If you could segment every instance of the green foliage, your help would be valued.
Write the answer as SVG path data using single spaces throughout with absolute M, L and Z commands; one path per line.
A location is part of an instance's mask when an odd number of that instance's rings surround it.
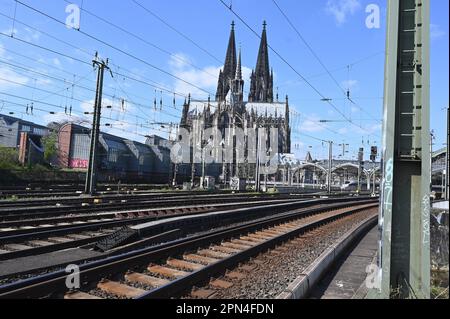
M 41 172 L 45 172 L 52 171 L 50 170 L 52 169 L 47 166 L 39 164 L 36 164 L 31 167 L 28 169 L 32 172 L 36 172 L 37 173 Z
M 44 157 L 45 161 L 49 163 L 57 154 L 57 143 L 58 137 L 56 132 L 52 132 L 51 134 L 42 138 L 42 144 L 44 148 Z
M 0 169 L 15 169 L 19 168 L 18 153 L 18 151 L 12 148 L 0 147 Z

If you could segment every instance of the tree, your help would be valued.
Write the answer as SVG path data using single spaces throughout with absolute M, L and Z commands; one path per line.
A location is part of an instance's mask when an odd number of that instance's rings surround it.
M 17 168 L 19 164 L 18 159 L 18 151 L 12 148 L 0 147 L 0 169 L 13 169 Z
M 57 146 L 58 136 L 56 132 L 53 132 L 48 135 L 42 138 L 42 143 L 44 150 L 44 158 L 46 162 L 50 163 L 54 158 L 57 154 Z

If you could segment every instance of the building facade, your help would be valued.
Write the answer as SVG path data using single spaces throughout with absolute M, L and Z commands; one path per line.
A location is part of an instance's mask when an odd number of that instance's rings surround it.
M 274 154 L 291 153 L 291 135 L 289 102 L 287 96 L 284 102 L 279 102 L 273 91 L 273 72 L 270 68 L 267 35 L 266 23 L 264 22 L 256 66 L 250 77 L 250 87 L 247 101 L 244 100 L 244 88 L 245 82 L 242 76 L 242 68 L 241 49 L 237 52 L 235 36 L 235 26 L 233 21 L 224 66 L 219 75 L 215 100 L 199 101 L 187 100 L 184 104 L 180 127 L 190 132 L 191 146 L 201 140 L 203 144 L 206 137 L 200 136 L 207 128 L 213 128 L 225 135 L 226 129 L 241 128 L 244 132 L 248 129 L 255 129 L 258 135 L 258 130 L 262 128 L 266 130 L 266 136 L 270 136 L 271 129 L 276 129 L 278 141 L 276 145 L 270 145 L 270 141 L 266 141 L 266 147 Z M 254 176 L 255 164 L 238 163 L 234 154 L 232 163 L 215 163 L 206 167 L 206 174 L 226 181 L 231 177 L 237 177 L 248 178 Z M 251 143 L 248 139 L 244 138 L 244 152 L 246 156 L 255 149 L 255 145 Z M 192 167 L 192 177 L 198 176 L 205 168 L 195 163 Z
M 0 114 L 0 146 L 11 148 L 19 149 L 21 142 L 21 134 L 26 133 L 30 137 L 35 138 L 35 141 L 39 140 L 40 138 L 49 134 L 49 129 L 44 126 L 38 125 L 34 123 L 10 116 Z
M 98 163 L 98 167 L 103 180 L 143 182 L 155 184 L 168 184 L 171 179 L 170 142 L 158 136 L 149 136 L 145 144 L 129 140 L 116 136 L 102 132 L 99 138 Z M 71 123 L 67 123 L 61 127 L 58 134 L 58 167 L 78 170 L 87 170 L 89 161 L 91 129 Z
M 18 150 L 19 155 L 18 160 L 22 165 L 31 164 L 44 163 L 44 150 L 42 144 L 42 138 L 50 133 L 50 129 L 44 126 L 10 116 L 0 114 L 0 147 L 12 148 L 13 149 Z

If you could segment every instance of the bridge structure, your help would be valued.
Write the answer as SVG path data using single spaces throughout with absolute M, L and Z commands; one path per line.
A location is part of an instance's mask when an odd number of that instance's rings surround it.
M 442 198 L 448 199 L 448 181 L 447 170 L 448 154 L 446 147 L 433 152 L 432 157 L 431 179 L 432 181 L 432 190 Z
M 330 173 L 328 160 L 323 161 L 292 161 L 285 163 L 279 167 L 276 180 L 282 181 L 282 184 L 292 186 L 302 186 L 300 187 L 310 186 L 322 188 L 327 185 L 329 176 L 331 179 L 331 184 L 332 188 L 340 188 L 345 184 L 353 182 L 359 183 L 361 191 L 374 189 L 373 184 L 377 185 L 381 179 L 381 163 L 377 162 L 365 162 L 360 166 L 357 161 L 336 160 L 332 162 Z

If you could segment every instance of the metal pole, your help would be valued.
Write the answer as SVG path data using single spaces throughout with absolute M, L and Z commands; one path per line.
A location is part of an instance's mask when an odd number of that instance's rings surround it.
M 430 168 L 429 166 L 430 174 L 430 192 L 433 192 L 433 145 L 434 145 L 433 141 L 435 140 L 434 131 L 431 131 L 430 134 Z
M 94 110 L 93 123 L 91 135 L 90 153 L 89 160 L 88 169 L 86 178 L 85 191 L 86 194 L 92 195 L 96 192 L 97 178 L 97 169 L 98 147 L 100 131 L 101 114 L 104 71 L 107 66 L 107 62 L 100 61 L 96 58 L 93 62 L 98 68 L 97 83 L 95 103 Z
M 260 133 L 259 135 L 260 131 L 258 127 L 258 132 L 257 137 L 258 141 L 257 142 L 257 153 L 256 168 L 255 187 L 256 192 L 260 192 L 260 153 L 259 155 L 260 149 L 260 140 L 261 142 Z
M 333 149 L 333 142 L 331 141 L 329 141 L 329 155 L 328 172 L 328 194 L 331 194 L 331 187 L 332 171 L 333 153 L 332 155 Z
M 201 147 L 202 165 L 202 173 L 201 184 L 201 188 L 203 189 L 205 185 L 205 152 L 204 154 L 205 149 L 203 141 L 203 128 L 201 131 L 201 140 L 200 138 Z
M 195 176 L 195 167 L 194 158 L 192 159 L 191 170 L 191 187 L 194 188 Z
M 449 155 L 448 151 L 449 153 L 450 127 L 449 125 L 450 121 L 450 109 L 448 106 L 447 111 L 447 136 L 446 155 L 446 160 L 445 179 L 445 200 L 449 201 Z
M 176 162 L 174 165 L 173 181 L 172 183 L 175 188 L 177 185 L 177 173 L 178 167 Z
M 373 176 L 373 186 L 372 195 L 375 196 L 376 194 L 376 164 L 374 161 Z
M 358 176 L 357 191 L 358 195 L 361 191 L 361 164 L 359 161 L 358 166 Z
M 380 276 L 379 297 L 404 299 L 413 298 L 430 298 L 430 162 L 429 156 L 430 130 L 430 62 L 429 58 L 430 38 L 430 2 L 423 0 L 388 0 L 387 42 L 386 51 L 383 136 L 383 178 L 381 191 L 380 216 L 381 239 L 379 256 Z
M 264 187 L 266 193 L 268 191 L 267 187 L 268 181 L 268 173 L 267 175 L 268 168 L 268 164 L 266 160 L 265 167 L 265 172 Z

